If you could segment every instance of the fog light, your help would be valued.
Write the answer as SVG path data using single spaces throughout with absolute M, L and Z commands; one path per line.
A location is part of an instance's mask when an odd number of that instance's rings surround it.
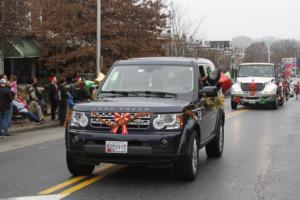
M 160 145 L 167 146 L 168 144 L 168 140 L 166 139 L 161 139 L 160 143 L 162 144 Z
M 75 145 L 79 140 L 78 136 L 74 136 L 72 139 L 72 141 Z

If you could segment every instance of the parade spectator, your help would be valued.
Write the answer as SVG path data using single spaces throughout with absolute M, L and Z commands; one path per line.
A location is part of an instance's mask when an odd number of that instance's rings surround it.
M 42 107 L 44 104 L 43 95 L 43 91 L 38 86 L 38 82 L 36 78 L 34 78 L 32 82 L 32 84 L 29 88 L 29 99 L 30 101 L 34 101 L 38 102 Z
M 75 79 L 73 79 L 72 82 L 69 87 L 69 91 L 68 89 L 70 95 L 71 95 L 73 99 L 76 99 L 77 91 L 79 82 L 78 84 L 78 81 Z
M 24 104 L 16 100 L 13 100 L 13 105 L 16 109 L 17 112 L 23 116 L 26 117 L 35 122 L 38 124 L 40 124 L 40 121 L 36 115 L 31 112 L 26 108 Z
M 49 87 L 49 98 L 51 105 L 51 120 L 55 120 L 56 118 L 56 112 L 58 104 L 58 93 L 57 78 L 54 76 L 50 76 L 52 77 L 49 77 L 50 86 Z
M 8 83 L 10 87 L 12 92 L 13 92 L 14 98 L 18 97 L 17 96 L 17 77 L 15 75 L 11 75 L 10 78 L 10 82 Z M 9 126 L 11 126 L 11 122 L 13 113 L 13 105 L 11 102 L 10 106 L 10 110 L 9 121 Z
M 90 99 L 90 97 L 88 93 L 85 88 L 85 84 L 82 80 L 79 84 L 79 88 L 76 92 L 76 96 L 75 101 L 82 101 Z
M 15 95 L 16 98 L 17 92 L 17 77 L 15 75 L 11 75 L 10 78 L 10 86 L 12 91 Z
M 63 125 L 65 121 L 66 116 L 67 104 L 67 97 L 66 80 L 63 78 L 62 78 L 59 83 L 58 96 L 58 114 L 61 125 Z
M 18 102 L 23 104 L 26 109 L 27 109 L 38 117 L 39 121 L 44 121 L 44 118 L 41 107 L 38 103 L 39 102 L 34 101 L 30 101 L 29 106 L 26 102 L 20 93 L 17 94 L 17 99 L 16 99 Z
M 9 135 L 8 131 L 9 123 L 10 105 L 13 99 L 13 95 L 10 89 L 7 85 L 7 81 L 2 76 L 2 78 L 0 81 L 0 136 L 7 136 Z
M 46 114 L 46 105 L 43 97 L 43 93 L 44 89 L 43 88 L 39 88 L 38 82 L 36 78 L 34 78 L 30 87 L 29 88 L 28 93 L 29 91 L 29 99 L 30 101 L 34 101 L 38 103 L 42 109 L 43 111 L 44 109 Z

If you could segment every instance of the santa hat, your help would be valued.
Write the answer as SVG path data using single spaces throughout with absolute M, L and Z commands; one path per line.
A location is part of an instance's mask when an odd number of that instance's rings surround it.
M 50 83 L 51 83 L 57 80 L 58 79 L 54 76 L 50 76 L 52 77 L 48 77 L 50 78 L 48 79 Z

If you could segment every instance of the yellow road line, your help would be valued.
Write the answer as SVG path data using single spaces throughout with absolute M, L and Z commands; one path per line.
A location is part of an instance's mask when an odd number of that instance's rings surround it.
M 229 119 L 235 117 L 245 112 L 250 111 L 248 110 L 241 110 L 241 111 L 233 113 L 229 115 L 225 115 L 227 116 L 224 118 Z
M 64 182 L 50 188 L 42 191 L 38 194 L 40 195 L 47 195 L 59 190 L 75 183 L 84 179 L 85 178 L 87 177 L 85 176 L 80 176 L 76 177 Z
M 73 184 L 82 180 L 86 178 L 88 176 L 77 176 L 79 177 L 75 177 L 69 180 L 54 186 L 50 188 L 44 190 L 40 192 L 39 191 L 39 195 L 47 195 L 55 192 L 64 188 Z M 105 164 L 97 170 L 94 172 L 97 174 L 102 172 L 114 166 L 113 164 Z
M 59 194 L 65 196 L 66 196 L 71 194 L 85 187 L 86 187 L 91 184 L 102 179 L 104 177 L 102 176 L 98 176 L 91 178 L 79 184 L 64 191 Z
M 77 185 L 59 193 L 59 195 L 61 195 L 65 197 L 71 194 L 88 186 L 110 175 L 124 168 L 124 166 L 120 165 L 110 165 L 112 166 L 107 166 L 107 171 L 108 169 L 110 170 L 106 173 L 102 175 L 97 176 L 89 179 Z M 101 170 L 102 173 L 105 170 Z
M 112 164 L 106 164 L 101 167 L 95 171 L 95 174 L 99 174 L 97 176 L 90 178 L 89 178 L 81 183 L 72 187 L 61 192 L 60 195 L 67 196 L 75 192 L 92 184 L 108 176 L 117 171 L 121 170 L 124 166 Z M 82 180 L 88 177 L 84 176 L 79 176 L 59 184 L 48 189 L 44 190 L 39 193 L 41 195 L 45 195 L 53 193 L 64 188 Z M 247 109 L 244 109 L 236 111 L 226 114 L 226 119 L 229 119 L 237 116 L 245 112 L 250 111 Z M 107 169 L 109 172 L 106 173 Z M 100 174 L 103 173 L 104 171 L 104 174 Z
M 234 115 L 246 110 L 248 109 L 239 109 L 241 110 L 237 110 L 226 114 L 226 116 Z

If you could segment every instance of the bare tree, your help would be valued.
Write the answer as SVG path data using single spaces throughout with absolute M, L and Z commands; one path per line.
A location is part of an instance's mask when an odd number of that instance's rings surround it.
M 245 51 L 244 63 L 245 62 L 267 62 L 268 56 L 268 49 L 266 43 L 262 42 L 257 42 L 259 43 L 252 43 Z
M 299 46 L 300 45 L 298 41 L 294 40 L 281 40 L 272 44 L 271 49 L 272 53 L 271 58 L 272 58 L 272 62 L 279 63 L 283 62 L 282 61 L 282 58 L 293 57 L 297 57 Z
M 200 34 L 200 28 L 204 20 L 205 19 L 202 19 L 195 21 L 188 19 L 186 15 L 187 11 L 187 10 L 183 8 L 181 4 L 177 4 L 173 2 L 169 5 L 169 9 L 170 15 L 169 23 L 170 31 L 169 29 L 170 38 L 170 42 L 168 48 L 168 54 L 171 56 L 187 56 L 189 52 L 188 51 L 188 46 L 192 45 L 201 41 L 201 39 L 195 39 L 201 37 Z

